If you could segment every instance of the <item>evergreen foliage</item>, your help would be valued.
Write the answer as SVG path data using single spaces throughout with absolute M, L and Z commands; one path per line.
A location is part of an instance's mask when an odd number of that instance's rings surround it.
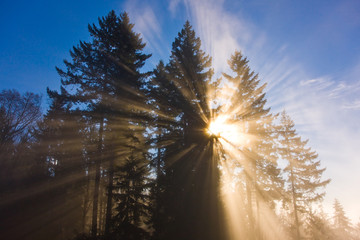
M 128 133 L 129 128 L 141 128 L 134 114 L 139 112 L 138 106 L 144 99 L 140 90 L 142 86 L 144 74 L 140 73 L 139 69 L 145 64 L 145 60 L 151 56 L 141 52 L 145 46 L 139 34 L 135 33 L 126 13 L 117 16 L 113 10 L 105 17 L 99 18 L 99 26 L 89 24 L 89 31 L 92 38 L 91 42 L 82 42 L 70 52 L 73 62 L 65 61 L 66 71 L 57 68 L 62 80 L 62 84 L 66 87 L 76 87 L 76 92 L 70 95 L 68 99 L 78 106 L 84 117 L 89 118 L 98 129 L 97 156 L 93 157 L 95 164 L 95 180 L 94 191 L 92 228 L 93 238 L 98 234 L 98 204 L 101 176 L 101 169 L 105 167 L 108 180 L 108 184 L 105 233 L 109 233 L 112 214 L 112 201 L 114 168 L 117 161 L 123 161 L 124 156 L 118 153 L 121 146 L 126 145 L 124 135 Z
M 292 212 L 294 221 L 294 226 L 296 239 L 300 239 L 300 229 L 301 225 L 300 218 L 301 213 L 309 212 L 312 203 L 322 200 L 326 192 L 320 190 L 326 186 L 330 181 L 329 179 L 325 180 L 321 179 L 322 174 L 325 170 L 325 168 L 320 168 L 320 162 L 318 159 L 318 155 L 308 147 L 306 147 L 308 140 L 304 141 L 298 135 L 294 127 L 294 123 L 284 110 L 281 115 L 281 124 L 279 129 L 280 141 L 280 154 L 282 158 L 287 161 L 287 165 L 284 170 L 287 175 L 287 190 L 289 197 L 289 202 L 292 208 Z
M 320 240 L 325 239 L 331 240 L 336 238 L 330 222 L 328 218 L 322 213 L 320 214 L 312 212 L 309 212 L 306 221 L 305 231 L 308 239 Z
M 90 41 L 82 41 L 70 51 L 70 60 L 65 60 L 65 69 L 56 68 L 62 80 L 60 91 L 47 90 L 50 103 L 48 111 L 42 116 L 40 110 L 40 96 L 32 93 L 21 94 L 14 90 L 3 90 L 0 94 L 0 218 L 1 236 L 7 239 L 89 239 L 151 239 L 155 240 L 198 239 L 217 240 L 234 239 L 229 230 L 241 232 L 236 238 L 260 240 L 272 238 L 266 231 L 275 223 L 284 223 L 279 228 L 291 231 L 293 239 L 355 239 L 356 233 L 337 199 L 334 204 L 334 224 L 330 224 L 326 216 L 313 211 L 314 203 L 320 203 L 326 193 L 322 189 L 331 181 L 320 179 L 323 173 L 318 156 L 296 132 L 294 123 L 284 111 L 281 115 L 271 112 L 265 97 L 265 86 L 250 68 L 248 59 L 236 50 L 228 62 L 231 71 L 214 80 L 210 57 L 201 48 L 201 42 L 188 20 L 174 40 L 168 63 L 160 62 L 152 72 L 142 72 L 146 60 L 152 55 L 143 53 L 145 45 L 125 12 L 117 15 L 113 10 L 95 24 L 89 25 Z M 239 127 L 242 141 L 233 142 L 220 134 L 209 133 L 210 123 L 225 113 L 228 122 Z M 230 225 L 228 204 L 224 199 L 224 187 L 229 187 L 237 197 L 232 214 L 238 220 L 237 225 Z M 278 164 L 279 160 L 288 162 L 283 170 Z M 230 154 L 224 144 L 228 144 L 234 151 Z M 291 214 L 291 219 L 286 219 L 286 213 Z M 232 180 L 225 183 L 225 176 Z M 227 97 L 221 94 L 230 93 Z
M 334 207 L 334 212 L 333 221 L 335 233 L 337 238 L 335 239 L 352 239 L 351 233 L 352 229 L 350 221 L 347 217 L 343 208 L 343 207 L 337 199 L 335 199 L 334 202 L 333 209 Z
M 165 66 L 161 61 L 154 72 L 150 94 L 153 99 L 157 110 L 166 115 L 158 115 L 154 127 L 158 133 L 155 142 L 159 149 L 154 164 L 157 168 L 157 181 L 153 190 L 156 203 L 153 205 L 156 211 L 153 215 L 155 234 L 159 239 L 218 239 L 221 234 L 220 228 L 221 224 L 219 190 L 219 171 L 211 153 L 212 143 L 205 131 L 210 116 L 210 112 L 206 96 L 207 85 L 211 78 L 210 59 L 201 49 L 201 43 L 188 21 L 179 33 L 173 44 L 169 64 Z
M 246 210 L 243 214 L 249 223 L 246 230 L 248 239 L 259 239 L 262 234 L 259 224 L 262 218 L 261 214 L 263 210 L 261 206 L 265 205 L 273 209 L 275 205 L 274 201 L 280 199 L 282 196 L 283 181 L 280 175 L 281 171 L 277 166 L 276 149 L 276 128 L 273 122 L 275 118 L 270 112 L 270 108 L 265 107 L 266 102 L 264 90 L 267 84 L 261 84 L 258 77 L 249 67 L 247 58 L 242 55 L 241 52 L 235 51 L 228 62 L 233 74 L 228 74 L 224 73 L 223 75 L 233 88 L 234 93 L 229 102 L 232 103 L 218 109 L 218 113 L 224 109 L 232 114 L 230 118 L 232 122 L 242 126 L 242 133 L 247 139 L 242 146 L 236 146 L 240 156 L 235 165 L 243 170 L 242 183 L 243 188 L 241 191 L 246 194 L 245 205 Z

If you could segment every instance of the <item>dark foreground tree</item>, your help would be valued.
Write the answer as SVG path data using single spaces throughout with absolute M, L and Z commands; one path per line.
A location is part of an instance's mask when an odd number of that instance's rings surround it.
M 39 202 L 46 211 L 46 218 L 38 222 L 48 222 L 45 228 L 41 228 L 44 233 L 52 231 L 53 239 L 60 239 L 73 236 L 75 232 L 81 231 L 82 221 L 82 199 L 84 195 L 84 186 L 86 183 L 86 157 L 84 153 L 83 135 L 84 123 L 80 115 L 70 111 L 71 105 L 69 101 L 65 90 L 61 88 L 61 94 L 48 90 L 48 94 L 51 101 L 50 107 L 39 126 L 36 136 L 37 140 L 35 144 L 37 155 L 36 161 L 44 167 L 48 176 L 48 180 L 39 184 L 40 185 L 48 184 L 43 199 Z
M 22 95 L 16 90 L 2 90 L 0 93 L 0 150 L 6 147 L 7 144 L 12 144 L 28 138 L 32 127 L 34 127 L 41 116 L 40 105 L 41 97 L 36 94 L 28 92 Z
M 114 196 L 116 200 L 116 214 L 113 219 L 113 236 L 116 236 L 121 239 L 149 239 L 149 233 L 145 225 L 147 219 L 149 215 L 149 206 L 148 202 L 149 196 L 147 190 L 149 185 L 147 177 L 148 173 L 148 167 L 145 160 L 139 159 L 135 159 L 135 155 L 131 155 L 122 166 L 117 169 L 117 173 L 115 177 L 116 181 L 114 187 L 115 191 Z
M 31 204 L 36 202 L 40 199 L 34 195 L 31 190 L 33 186 L 37 184 L 39 179 L 46 177 L 43 166 L 37 164 L 36 157 L 36 151 L 34 147 L 35 138 L 34 133 L 37 127 L 37 122 L 41 120 L 41 111 L 40 107 L 41 101 L 41 97 L 37 94 L 28 92 L 21 94 L 15 90 L 2 90 L 0 93 L 0 213 L 0 234 L 2 238 L 9 239 L 23 238 L 28 232 L 34 232 L 34 228 L 40 225 L 30 223 L 29 219 L 39 213 Z M 36 205 L 41 207 L 41 204 Z
M 165 67 L 160 63 L 155 73 L 154 82 L 157 86 L 151 93 L 159 112 L 172 114 L 164 116 L 159 113 L 156 128 L 161 131 L 156 142 L 158 148 L 157 157 L 158 166 L 160 166 L 157 185 L 157 200 L 164 204 L 157 203 L 156 214 L 158 222 L 155 223 L 155 236 L 160 239 L 221 239 L 223 222 L 219 192 L 219 174 L 218 163 L 212 151 L 213 140 L 209 136 L 206 131 L 210 118 L 210 111 L 207 100 L 207 85 L 211 78 L 210 59 L 201 49 L 201 44 L 188 21 L 179 33 L 173 44 L 169 64 Z
M 0 157 L 0 194 L 8 190 L 12 189 L 18 184 L 22 182 L 27 176 L 24 175 L 29 167 L 29 161 L 25 155 L 29 146 L 27 145 L 32 142 L 33 131 L 41 117 L 41 109 L 40 111 L 41 98 L 39 95 L 29 92 L 22 94 L 15 90 L 2 90 L 0 93 Z
M 96 127 L 98 131 L 98 139 L 96 155 L 92 158 L 95 164 L 95 180 L 93 196 L 92 233 L 96 237 L 99 226 L 98 205 L 101 169 L 105 169 L 105 174 L 108 178 L 106 217 L 105 232 L 109 232 L 112 213 L 112 201 L 114 166 L 119 159 L 118 153 L 122 147 L 121 138 L 122 132 L 138 121 L 134 114 L 139 112 L 145 101 L 141 93 L 142 80 L 145 75 L 138 72 L 144 64 L 146 59 L 151 56 L 141 52 L 145 45 L 139 35 L 133 31 L 133 27 L 126 13 L 117 16 L 113 10 L 107 16 L 99 19 L 99 26 L 89 25 L 89 31 L 92 38 L 90 42 L 82 42 L 71 51 L 72 62 L 65 61 L 66 71 L 58 69 L 63 85 L 68 88 L 75 87 L 76 91 L 70 98 L 82 111 L 83 116 L 87 117 Z M 135 126 L 138 130 L 141 125 Z

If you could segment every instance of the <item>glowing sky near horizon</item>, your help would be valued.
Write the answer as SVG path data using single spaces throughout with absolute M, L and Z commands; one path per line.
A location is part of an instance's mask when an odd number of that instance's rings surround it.
M 332 181 L 326 189 L 327 193 L 324 203 L 327 212 L 332 215 L 332 204 L 335 198 L 339 199 L 349 217 L 355 222 L 360 221 L 360 192 L 356 189 L 360 181 L 360 147 L 360 47 L 360 2 L 355 0 L 301 1 L 296 2 L 281 0 L 270 1 L 262 0 L 246 1 L 216 0 L 163 0 L 143 1 L 139 0 L 117 1 L 50 1 L 40 0 L 16 2 L 5 0 L 0 2 L 0 27 L 2 34 L 0 41 L 0 89 L 13 88 L 23 91 L 31 91 L 45 95 L 46 86 L 57 90 L 61 81 L 55 70 L 55 66 L 62 66 L 62 60 L 69 57 L 68 51 L 81 40 L 88 40 L 87 24 L 96 22 L 98 17 L 105 15 L 113 8 L 118 12 L 126 10 L 135 26 L 136 31 L 140 32 L 147 43 L 146 51 L 153 54 L 145 68 L 152 69 L 160 59 L 167 61 L 170 54 L 171 44 L 184 23 L 188 18 L 202 41 L 203 49 L 213 57 L 213 66 L 217 75 L 227 69 L 227 59 L 236 50 L 241 50 L 250 60 L 250 65 L 263 81 L 268 83 L 266 90 L 269 107 L 275 112 L 280 112 L 284 107 L 295 122 L 297 130 L 303 138 L 310 138 L 309 145 L 318 152 L 323 167 L 327 168 L 324 179 L 331 177 Z

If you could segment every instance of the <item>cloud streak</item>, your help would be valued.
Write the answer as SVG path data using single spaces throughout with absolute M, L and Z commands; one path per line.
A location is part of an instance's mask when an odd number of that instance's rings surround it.
M 164 39 L 164 34 L 161 22 L 158 17 L 159 15 L 154 12 L 154 7 L 146 4 L 145 5 L 142 1 L 135 0 L 126 2 L 125 7 L 126 11 L 130 14 L 131 21 L 135 23 L 135 31 L 140 32 L 144 41 L 147 45 L 147 50 L 151 53 L 156 53 L 161 57 L 159 58 L 164 58 L 168 56 L 170 51 L 170 47 L 168 43 Z M 157 58 L 151 63 L 154 67 L 157 63 Z

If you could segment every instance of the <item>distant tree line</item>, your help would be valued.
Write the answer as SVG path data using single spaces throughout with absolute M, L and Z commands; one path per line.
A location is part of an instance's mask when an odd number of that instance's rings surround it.
M 279 114 L 266 107 L 265 86 L 249 67 L 247 58 L 236 50 L 229 60 L 230 72 L 215 80 L 210 56 L 201 50 L 201 42 L 187 21 L 173 42 L 168 63 L 161 62 L 151 71 L 143 72 L 143 67 L 150 55 L 143 52 L 145 45 L 125 12 L 118 15 L 112 10 L 108 15 L 99 19 L 98 24 L 89 25 L 90 41 L 82 41 L 70 51 L 70 60 L 65 60 L 65 69 L 57 68 L 61 81 L 60 91 L 46 90 L 51 103 L 45 115 L 40 112 L 41 96 L 31 93 L 20 94 L 17 90 L 1 90 L 0 97 L 0 232 L 2 239 L 150 239 L 158 240 L 179 239 L 277 239 L 265 225 L 267 220 L 280 223 L 277 227 L 287 239 L 360 239 L 360 226 L 352 226 L 338 200 L 334 204 L 334 215 L 331 220 L 321 209 L 321 201 L 325 194 L 324 188 L 331 180 L 322 180 L 323 171 L 317 154 L 296 132 L 294 123 L 285 111 Z M 228 153 L 220 137 L 207 132 L 211 120 L 227 112 L 232 123 L 242 127 L 246 144 L 227 143 L 235 151 Z M 237 207 L 231 210 L 225 202 L 222 189 L 225 184 L 231 184 Z M 231 234 L 229 211 L 238 221 L 235 227 L 240 234 Z M 219 97 L 226 87 L 233 93 L 225 104 Z M 224 183 L 225 174 L 231 182 Z M 217 105 L 209 103 L 218 99 Z

